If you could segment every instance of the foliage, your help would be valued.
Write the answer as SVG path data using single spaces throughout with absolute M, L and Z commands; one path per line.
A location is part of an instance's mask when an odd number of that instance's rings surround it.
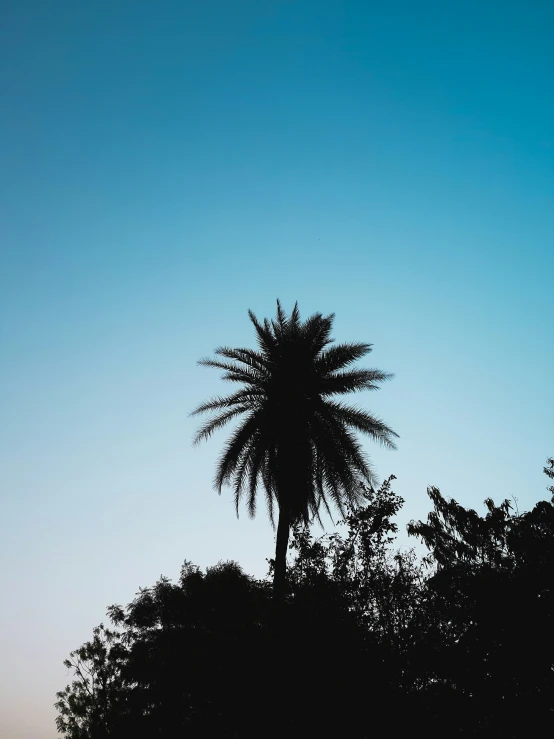
M 431 552 L 436 567 L 426 586 L 425 628 L 421 629 L 419 651 L 415 653 L 415 661 L 420 668 L 425 667 L 427 681 L 434 680 L 456 692 L 458 704 L 463 705 L 465 720 L 484 735 L 501 730 L 505 738 L 537 734 L 539 727 L 554 726 L 554 640 L 552 634 L 554 615 L 552 581 L 554 566 L 554 502 L 539 501 L 531 511 L 524 513 L 515 512 L 507 499 L 497 507 L 491 499 L 484 501 L 488 512 L 483 516 L 443 497 L 437 489 L 431 487 L 428 492 L 434 506 L 426 522 L 410 522 L 408 532 L 422 539 Z
M 425 736 L 522 737 L 552 733 L 554 714 L 554 646 L 553 633 L 554 501 L 540 500 L 531 511 L 520 513 L 505 501 L 498 506 L 488 498 L 483 516 L 444 497 L 437 488 L 428 489 L 433 508 L 426 522 L 411 522 L 409 532 L 423 539 L 430 555 L 419 561 L 412 550 L 400 552 L 394 549 L 397 527 L 394 519 L 404 501 L 391 490 L 393 476 L 377 490 L 367 485 L 359 492 L 364 505 L 347 509 L 341 533 L 315 538 L 308 527 L 298 525 L 293 528 L 283 625 L 275 632 L 270 583 L 249 578 L 235 562 L 221 563 L 203 572 L 186 561 L 176 584 L 163 577 L 151 588 L 142 589 L 127 607 L 113 606 L 108 610 L 114 631 L 98 626 L 91 641 L 71 654 L 66 664 L 74 673 L 74 682 L 58 695 L 58 732 L 71 739 L 176 737 L 351 736 L 369 737 L 382 724 L 393 737 L 420 730 Z
M 547 465 L 543 469 L 544 473 L 551 479 L 554 479 L 554 458 L 549 458 L 547 461 Z M 548 486 L 548 490 L 554 497 L 554 486 Z
M 397 532 L 397 526 L 392 519 L 402 507 L 403 500 L 391 490 L 391 484 L 395 477 L 391 475 L 378 490 L 363 486 L 364 505 L 357 508 L 350 507 L 344 520 L 338 523 L 348 526 L 345 537 L 337 533 L 314 541 L 308 528 L 296 527 L 291 545 L 298 555 L 291 569 L 290 576 L 298 593 L 313 585 L 320 578 L 334 584 L 346 600 L 349 611 L 355 615 L 358 623 L 381 642 L 395 649 L 400 646 L 409 613 L 418 601 L 418 593 L 423 583 L 423 572 L 413 550 L 402 552 L 390 550 Z
M 72 684 L 56 694 L 57 700 L 55 705 L 59 714 L 56 720 L 58 732 L 71 739 L 81 739 L 85 737 L 99 737 L 109 736 L 108 727 L 112 726 L 116 717 L 122 712 L 125 695 L 123 689 L 122 670 L 127 653 L 120 634 L 101 625 L 94 628 L 92 640 L 70 653 L 69 659 L 64 660 L 64 666 L 73 671 L 74 677 Z
M 331 502 L 343 513 L 345 503 L 352 506 L 359 503 L 363 482 L 372 483 L 373 477 L 371 467 L 354 433 L 361 432 L 389 448 L 394 448 L 395 433 L 378 418 L 368 412 L 332 399 L 355 391 L 375 389 L 392 375 L 376 369 L 345 369 L 372 350 L 371 345 L 359 343 L 332 345 L 331 332 L 334 316 L 316 313 L 302 323 L 297 304 L 288 317 L 277 300 L 277 318 L 260 323 L 252 311 L 248 311 L 257 335 L 259 350 L 221 347 L 215 351 L 219 358 L 199 360 L 201 365 L 222 370 L 224 380 L 241 384 L 241 389 L 226 397 L 215 397 L 197 407 L 193 414 L 208 413 L 213 415 L 199 429 L 195 438 L 196 444 L 233 420 L 243 418 L 227 442 L 219 461 L 214 484 L 220 493 L 224 484 L 233 485 L 237 515 L 241 498 L 246 493 L 248 512 L 253 516 L 256 511 L 258 486 L 263 486 L 270 518 L 273 524 L 275 504 L 279 512 L 274 575 L 275 590 L 281 599 L 284 582 L 287 545 L 291 525 L 307 524 L 320 513 L 321 505 L 329 511 Z

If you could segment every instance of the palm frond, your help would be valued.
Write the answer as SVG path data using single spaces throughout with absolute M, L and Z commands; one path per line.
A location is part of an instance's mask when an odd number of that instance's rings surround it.
M 398 437 L 398 434 L 385 424 L 382 420 L 366 411 L 338 403 L 334 401 L 326 400 L 325 404 L 332 412 L 336 419 L 349 426 L 368 435 L 374 440 L 391 449 L 396 449 L 396 445 L 391 437 Z
M 287 329 L 287 318 L 286 314 L 282 308 L 280 301 L 277 299 L 277 318 L 271 321 L 271 325 L 273 334 L 278 342 L 282 343 Z
M 255 446 L 255 452 L 251 459 L 248 474 L 249 480 L 248 501 L 247 506 L 250 517 L 254 517 L 256 510 L 256 500 L 259 478 L 262 477 L 262 472 L 267 453 L 267 451 L 263 443 L 258 442 Z
M 317 517 L 318 522 L 321 523 L 319 511 L 322 504 L 332 521 L 333 520 L 326 493 L 325 487 L 324 464 L 319 450 L 316 444 L 312 441 L 313 447 L 313 451 L 315 462 L 315 483 L 318 496 L 316 511 L 313 511 L 313 515 Z
M 344 394 L 364 390 L 372 390 L 379 389 L 378 383 L 385 381 L 392 378 L 392 374 L 373 369 L 365 370 L 349 370 L 335 373 L 326 377 L 322 382 L 321 396 L 326 396 L 337 394 Z
M 214 359 L 205 358 L 198 360 L 197 364 L 202 366 L 214 368 L 222 370 L 226 373 L 221 377 L 223 379 L 251 384 L 257 384 L 262 378 L 259 372 L 251 368 L 230 362 L 226 362 Z
M 257 336 L 258 344 L 264 356 L 269 358 L 276 346 L 276 340 L 271 331 L 271 327 L 267 319 L 264 320 L 264 325 L 260 324 L 254 313 L 250 309 L 248 312 L 249 317 L 255 328 Z
M 277 498 L 276 482 L 275 477 L 275 450 L 274 445 L 268 443 L 268 449 L 262 469 L 262 479 L 264 487 L 268 512 L 271 524 L 273 528 L 275 527 L 274 516 L 274 502 Z
M 341 486 L 348 488 L 358 485 L 351 476 L 352 470 L 369 483 L 373 482 L 372 470 L 367 456 L 362 450 L 355 436 L 348 429 L 345 424 L 335 417 L 333 411 L 323 402 L 318 408 L 316 416 L 317 422 L 318 445 L 326 448 L 325 455 L 326 459 L 333 460 L 333 467 L 340 480 Z
M 296 301 L 288 321 L 289 328 L 293 331 L 300 331 L 300 315 L 298 306 L 298 302 Z
M 240 390 L 233 394 L 225 397 L 217 396 L 199 406 L 188 415 L 192 416 L 206 412 L 210 412 L 231 407 L 238 404 L 247 403 L 256 404 L 258 399 L 264 396 L 261 390 L 247 388 L 247 389 Z
M 319 371 L 325 374 L 331 373 L 343 368 L 356 361 L 372 351 L 372 345 L 364 343 L 352 343 L 350 344 L 339 344 L 322 351 L 316 359 L 315 363 Z
M 229 410 L 204 423 L 198 430 L 195 435 L 193 441 L 193 445 L 198 445 L 203 440 L 207 439 L 218 429 L 222 427 L 235 417 L 249 410 L 249 405 L 239 405 L 233 407 Z
M 245 487 L 251 479 L 252 462 L 256 457 L 259 452 L 258 445 L 260 434 L 257 428 L 249 439 L 239 456 L 238 463 L 233 473 L 233 481 L 235 504 L 236 513 L 238 518 L 239 512 L 239 504 Z
M 236 429 L 227 443 L 218 465 L 214 482 L 216 488 L 220 493 L 224 484 L 230 480 L 240 463 L 241 456 L 245 447 L 255 432 L 259 417 L 260 411 L 257 409 L 249 413 L 241 425 Z
M 316 313 L 304 322 L 302 329 L 302 338 L 310 349 L 310 353 L 313 359 L 317 358 L 325 346 L 326 346 L 334 341 L 330 338 L 330 333 L 334 318 L 334 314 L 325 317 L 320 313 Z
M 215 354 L 226 357 L 228 359 L 240 362 L 257 371 L 263 374 L 267 371 L 266 361 L 263 355 L 259 352 L 245 348 L 237 348 L 219 347 L 215 350 Z

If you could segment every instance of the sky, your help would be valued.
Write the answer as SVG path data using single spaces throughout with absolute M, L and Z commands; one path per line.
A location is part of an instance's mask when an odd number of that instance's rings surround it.
M 262 318 L 274 315 L 277 297 L 289 311 L 297 299 L 302 316 L 335 312 L 334 338 L 374 344 L 366 363 L 396 374 L 378 393 L 357 396 L 357 403 L 381 416 L 400 436 L 395 453 L 364 443 L 381 478 L 396 474 L 395 491 L 404 497 L 399 545 L 410 546 L 403 524 L 428 514 L 428 484 L 480 511 L 484 498 L 515 498 L 523 511 L 547 495 L 542 466 L 554 450 L 553 320 L 554 216 L 554 3 L 540 0 L 475 0 L 369 3 L 362 0 L 95 0 L 4 0 L 0 40 L 0 557 L 0 735 L 9 739 L 54 739 L 55 695 L 71 678 L 61 662 L 106 618 L 106 606 L 126 603 L 163 573 L 175 580 L 185 558 L 203 567 L 233 558 L 254 576 L 265 576 L 275 539 L 262 506 L 256 519 L 235 515 L 229 490 L 218 497 L 211 484 L 225 431 L 197 449 L 190 443 L 198 422 L 188 414 L 200 402 L 227 389 L 214 371 L 195 364 L 220 345 L 255 346 L 248 308 Z

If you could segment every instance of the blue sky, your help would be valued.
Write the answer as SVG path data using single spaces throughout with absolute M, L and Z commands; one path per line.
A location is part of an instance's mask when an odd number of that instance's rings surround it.
M 210 484 L 224 434 L 198 449 L 190 445 L 196 422 L 187 415 L 201 400 L 223 390 L 217 375 L 194 364 L 220 345 L 254 345 L 247 309 L 270 317 L 278 296 L 289 309 L 297 299 L 304 317 L 316 311 L 336 312 L 335 339 L 374 343 L 370 364 L 397 374 L 379 393 L 358 398 L 401 434 L 397 453 L 367 447 L 381 477 L 397 474 L 396 490 L 407 500 L 401 522 L 427 514 L 426 485 L 434 484 L 466 505 L 479 506 L 484 497 L 516 497 L 524 510 L 546 494 L 541 465 L 554 451 L 553 412 L 554 122 L 554 9 L 551 2 L 396 2 L 257 0 L 44 2 L 20 0 L 6 3 L 0 39 L 2 97 L 0 127 L 0 393 L 1 583 L 0 735 L 13 739 L 54 739 L 54 694 L 68 679 L 61 660 L 88 638 L 111 602 L 125 603 L 162 573 L 175 578 L 185 557 L 203 566 L 231 558 L 261 577 L 273 547 L 273 535 L 262 509 L 255 521 L 235 518 L 230 494 L 218 498 Z

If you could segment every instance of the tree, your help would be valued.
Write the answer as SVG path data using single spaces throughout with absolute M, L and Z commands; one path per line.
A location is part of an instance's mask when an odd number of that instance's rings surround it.
M 421 538 L 430 551 L 435 568 L 428 582 L 419 646 L 414 655 L 414 661 L 427 685 L 436 684 L 452 688 L 461 718 L 474 736 L 490 736 L 493 731 L 508 738 L 533 735 L 554 730 L 554 640 L 551 627 L 554 617 L 554 592 L 552 586 L 552 573 L 554 566 L 554 494 L 551 502 L 541 500 L 528 512 L 515 511 L 508 500 L 496 506 L 491 498 L 484 501 L 488 512 L 483 516 L 444 497 L 436 487 L 427 490 L 434 507 L 426 522 L 410 522 L 407 532 Z M 452 715 L 452 707 L 442 700 L 446 715 Z M 551 478 L 552 463 L 544 472 Z
M 275 639 L 271 583 L 248 577 L 235 562 L 220 563 L 204 572 L 186 561 L 177 584 L 162 576 L 153 587 L 141 589 L 131 604 L 107 609 L 114 632 L 99 626 L 91 641 L 72 653 L 66 664 L 74 674 L 74 682 L 58 695 L 58 731 L 68 739 L 219 737 L 223 739 L 253 739 L 258 736 L 371 737 L 379 725 L 394 736 L 408 735 L 416 725 L 426 737 L 462 736 L 516 738 L 554 733 L 554 588 L 554 501 L 540 500 L 530 512 L 520 513 L 489 502 L 483 516 L 447 499 L 435 490 L 429 530 L 412 523 L 414 535 L 425 533 L 430 555 L 418 563 L 413 552 L 394 552 L 395 517 L 404 501 L 391 490 L 391 477 L 377 490 L 365 487 L 362 506 L 348 509 L 343 532 L 315 538 L 308 527 L 294 526 L 291 547 L 295 555 L 286 573 L 289 596 L 281 632 L 287 640 Z
M 93 629 L 93 639 L 70 653 L 70 657 L 64 661 L 64 666 L 75 674 L 71 685 L 56 694 L 57 700 L 55 704 L 59 714 L 56 720 L 57 731 L 69 739 L 102 739 L 111 735 L 108 727 L 113 727 L 119 715 L 124 712 L 125 696 L 121 672 L 126 656 L 126 649 L 119 633 L 106 628 L 101 624 Z
M 353 590 L 366 580 L 360 568 L 372 570 L 383 558 L 388 532 L 395 530 L 388 519 L 395 501 L 387 486 L 373 495 L 371 503 L 350 516 L 348 536 L 343 542 L 338 535 L 312 540 L 308 528 L 295 532 L 295 559 L 287 574 L 291 591 L 284 627 L 288 648 L 284 650 L 273 629 L 271 583 L 246 576 L 235 562 L 221 563 L 204 571 L 185 561 L 177 584 L 162 576 L 153 587 L 143 588 L 126 608 L 114 604 L 107 610 L 121 649 L 118 654 L 99 645 L 92 652 L 79 650 L 85 658 L 102 656 L 98 664 L 106 674 L 114 675 L 109 692 L 111 710 L 101 710 L 105 702 L 102 679 L 89 682 L 86 690 L 80 678 L 64 690 L 63 723 L 58 722 L 60 732 L 70 739 L 99 739 L 127 737 L 138 739 L 217 736 L 226 739 L 253 739 L 260 736 L 310 736 L 327 739 L 341 735 L 367 737 L 374 722 L 386 719 L 394 676 L 388 668 L 390 645 L 376 625 L 381 619 L 364 617 L 373 606 L 389 609 L 392 598 L 379 596 L 379 590 L 394 588 L 395 576 L 380 572 L 366 598 L 356 596 Z M 78 679 L 84 668 L 74 659 L 71 666 Z M 82 716 L 95 716 L 95 721 L 83 722 Z M 74 731 L 65 730 L 71 721 Z
M 549 458 L 547 461 L 547 465 L 543 469 L 544 473 L 551 479 L 554 479 L 554 458 Z M 554 496 L 554 485 L 552 485 L 547 487 L 548 491 Z
M 114 605 L 107 609 L 114 631 L 97 626 L 92 640 L 73 652 L 64 664 L 74 673 L 73 682 L 57 695 L 57 729 L 67 739 L 99 739 L 132 737 L 138 739 L 217 736 L 222 738 L 259 736 L 259 729 L 272 709 L 271 680 L 276 679 L 270 668 L 276 657 L 271 631 L 268 627 L 271 599 L 270 585 L 247 576 L 235 562 L 222 562 L 204 571 L 185 561 L 177 584 L 162 576 L 153 587 L 141 588 L 133 601 L 125 607 Z
M 196 432 L 195 443 L 207 438 L 230 421 L 243 415 L 242 420 L 228 441 L 219 461 L 214 484 L 220 494 L 224 483 L 233 485 L 237 512 L 242 495 L 246 492 L 248 512 L 255 516 L 258 485 L 262 483 L 272 525 L 275 503 L 278 508 L 278 516 L 274 576 L 274 595 L 277 603 L 284 599 L 287 548 L 291 526 L 318 517 L 322 505 L 329 511 L 331 501 L 343 513 L 345 501 L 353 505 L 360 501 L 361 482 L 372 483 L 374 479 L 369 461 L 358 442 L 354 432 L 361 432 L 390 448 L 395 448 L 393 437 L 398 435 L 376 417 L 366 411 L 333 400 L 332 396 L 363 390 L 372 390 L 392 375 L 376 369 L 344 369 L 371 351 L 371 345 L 360 343 L 330 345 L 333 341 L 330 337 L 334 316 L 317 313 L 302 323 L 297 303 L 288 317 L 277 300 L 277 319 L 260 323 L 250 310 L 249 315 L 256 331 L 259 349 L 219 347 L 215 352 L 221 359 L 202 359 L 198 364 L 223 370 L 223 380 L 240 383 L 244 387 L 227 397 L 217 396 L 199 406 L 191 415 L 209 412 L 214 415 Z

